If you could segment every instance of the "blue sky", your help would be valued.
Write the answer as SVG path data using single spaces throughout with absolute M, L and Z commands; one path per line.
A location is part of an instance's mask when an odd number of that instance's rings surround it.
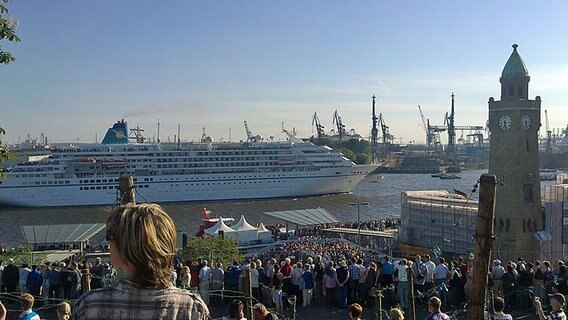
M 93 142 L 96 135 L 100 141 L 109 126 L 123 118 L 132 126 L 144 127 L 147 138 L 155 137 L 159 121 L 161 139 L 173 138 L 180 123 L 182 140 L 198 140 L 203 126 L 214 140 L 245 139 L 244 119 L 254 134 L 279 137 L 282 121 L 288 129 L 295 127 L 300 137 L 313 135 L 311 119 L 315 111 L 328 131 L 332 126 L 332 114 L 337 109 L 347 127 L 367 137 L 371 128 L 371 95 L 377 95 L 377 111 L 381 112 L 398 142 L 425 142 L 417 105 L 421 105 L 431 123 L 441 125 L 450 105 L 450 94 L 456 92 L 456 125 L 484 125 L 488 116 L 488 99 L 492 96 L 499 100 L 501 72 L 512 50 L 511 45 L 516 42 L 531 76 L 529 97 L 541 96 L 552 128 L 561 128 L 567 125 L 568 41 L 568 2 L 564 1 L 262 1 L 50 1 L 14 0 L 8 4 L 9 12 L 20 21 L 18 33 L 22 41 L 15 44 L 2 42 L 3 48 L 13 53 L 18 60 L 0 68 L 2 126 L 7 130 L 6 141 L 16 142 L 45 133 L 51 141 Z

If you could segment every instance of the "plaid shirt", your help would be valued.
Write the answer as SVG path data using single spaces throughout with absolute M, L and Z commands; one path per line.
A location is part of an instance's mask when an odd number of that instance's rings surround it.
M 161 289 L 153 288 L 145 288 L 133 282 L 123 279 L 111 286 L 91 291 L 81 296 L 74 307 L 72 319 L 76 320 L 81 319 L 87 320 L 94 319 L 108 320 L 122 319 L 153 320 L 162 319 L 185 320 L 203 320 L 210 319 L 209 309 L 200 297 L 194 295 L 188 291 L 173 287 Z
M 359 280 L 361 274 L 360 271 L 360 266 L 357 264 L 351 264 L 348 269 L 349 269 L 350 278 L 353 280 Z
M 547 316 L 547 320 L 566 320 L 567 318 L 564 312 L 563 311 L 557 312 L 553 311 Z

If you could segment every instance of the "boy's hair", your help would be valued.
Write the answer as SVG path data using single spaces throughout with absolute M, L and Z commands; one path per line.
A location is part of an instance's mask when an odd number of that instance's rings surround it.
M 34 298 L 31 294 L 27 293 L 25 293 L 21 295 L 20 304 L 21 302 L 22 309 L 27 310 L 31 310 L 33 307 L 34 302 Z
M 357 318 L 361 315 L 363 310 L 361 306 L 357 303 L 354 303 L 350 305 L 348 309 L 349 315 L 353 318 Z
M 113 241 L 121 258 L 135 267 L 134 282 L 146 287 L 161 285 L 167 287 L 171 286 L 170 278 L 176 246 L 176 229 L 172 220 L 166 212 L 157 204 L 126 204 L 113 211 L 107 220 L 107 241 Z
M 494 297 L 493 299 L 493 303 L 494 311 L 497 312 L 502 312 L 504 308 L 504 302 L 503 298 L 499 297 Z
M 435 296 L 430 298 L 428 303 L 430 307 L 431 307 L 436 310 L 440 310 L 441 305 L 441 301 L 437 296 L 436 298 Z

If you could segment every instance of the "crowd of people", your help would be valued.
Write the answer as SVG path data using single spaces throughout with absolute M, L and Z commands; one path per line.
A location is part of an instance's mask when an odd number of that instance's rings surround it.
M 358 319 L 362 307 L 373 304 L 377 295 L 383 296 L 383 308 L 391 309 L 391 319 L 403 319 L 410 306 L 408 290 L 413 287 L 417 304 L 425 304 L 431 313 L 430 319 L 448 319 L 447 315 L 441 312 L 441 306 L 462 306 L 467 301 L 471 279 L 471 270 L 464 259 L 459 257 L 454 261 L 447 261 L 442 257 L 416 256 L 411 259 L 397 259 L 364 250 L 343 239 L 312 239 L 315 231 L 307 229 L 299 232 L 310 239 L 284 242 L 259 255 L 225 266 L 219 261 L 210 262 L 205 259 L 182 261 L 175 259 L 175 226 L 167 214 L 156 204 L 122 206 L 115 211 L 108 218 L 106 239 L 110 245 L 110 263 L 104 263 L 99 259 L 92 265 L 86 261 L 78 264 L 75 260 L 17 267 L 12 259 L 4 265 L 0 260 L 0 289 L 2 293 L 16 294 L 22 310 L 22 318 L 37 320 L 39 316 L 33 310 L 34 301 L 54 304 L 64 300 L 74 301 L 72 319 L 111 319 L 115 313 L 134 313 L 137 319 L 207 319 L 209 315 L 208 305 L 228 308 L 228 319 L 239 319 L 243 317 L 241 299 L 247 295 L 247 274 L 250 274 L 252 296 L 255 300 L 254 319 L 274 319 L 292 305 L 302 308 L 318 305 L 348 310 L 353 319 Z M 556 261 L 554 267 L 547 261 L 530 263 L 519 257 L 517 262 L 509 261 L 504 265 L 496 259 L 489 271 L 490 277 L 489 285 L 495 297 L 486 319 L 510 319 L 507 313 L 519 308 L 534 306 L 538 318 L 545 319 L 542 303 L 550 304 L 558 318 L 562 319 L 563 309 L 568 293 L 568 270 L 563 261 Z M 365 228 L 387 228 L 396 227 L 398 220 L 365 221 Z M 84 275 L 79 269 L 90 269 L 90 291 L 84 290 Z M 71 306 L 62 304 L 60 313 L 69 315 Z M 118 279 L 115 267 L 123 270 L 123 277 Z M 4 306 L 0 304 L 0 320 L 5 312 Z M 342 227 L 360 227 L 349 223 Z M 267 307 L 275 308 L 272 314 Z
M 383 231 L 390 229 L 398 229 L 400 225 L 400 218 L 396 218 L 388 218 L 369 220 L 356 222 L 341 222 L 317 224 L 306 226 L 301 226 L 289 233 L 281 231 L 286 229 L 286 224 L 268 224 L 264 226 L 273 233 L 271 234 L 275 240 L 287 240 L 291 236 L 295 238 L 305 238 L 311 236 L 322 236 L 321 229 L 338 228 L 345 228 L 366 230 Z
M 568 295 L 568 269 L 563 260 L 557 260 L 554 265 L 547 261 L 525 261 L 521 256 L 515 261 L 508 261 L 505 265 L 499 260 L 494 260 L 491 267 L 489 284 L 492 288 L 495 295 L 504 298 L 504 310 L 509 312 L 519 309 L 525 309 L 532 306 L 532 302 L 535 297 L 545 303 L 549 302 L 549 297 L 553 294 L 558 293 L 565 296 Z
M 77 299 L 83 292 L 83 275 L 81 270 L 88 269 L 90 274 L 90 285 L 92 289 L 101 288 L 110 284 L 117 278 L 117 270 L 108 263 L 103 264 L 100 258 L 96 258 L 96 264 L 92 264 L 86 260 L 80 263 L 69 259 L 59 262 L 46 262 L 42 265 L 33 265 L 30 267 L 24 263 L 20 267 L 16 266 L 13 259 L 8 259 L 6 266 L 2 266 L 4 261 L 0 260 L 0 292 L 9 294 L 18 293 L 29 293 L 35 297 L 39 304 L 46 304 L 55 302 L 62 299 L 67 300 Z

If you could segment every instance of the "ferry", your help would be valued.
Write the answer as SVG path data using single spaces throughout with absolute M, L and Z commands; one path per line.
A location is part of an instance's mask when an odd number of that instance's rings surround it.
M 289 133 L 286 141 L 266 141 L 251 140 L 243 143 L 229 142 L 214 143 L 209 140 L 203 142 L 149 143 L 144 140 L 139 129 L 128 130 L 127 122 L 121 120 L 108 129 L 102 143 L 53 147 L 49 153 L 35 161 L 21 162 L 7 169 L 7 178 L 0 180 L 0 206 L 21 206 L 26 207 L 63 206 L 110 205 L 118 203 L 118 181 L 121 176 L 133 176 L 137 199 L 149 202 L 178 202 L 296 197 L 350 192 L 359 182 L 375 169 L 376 165 L 356 165 L 340 153 L 326 146 L 319 146 L 301 140 Z

